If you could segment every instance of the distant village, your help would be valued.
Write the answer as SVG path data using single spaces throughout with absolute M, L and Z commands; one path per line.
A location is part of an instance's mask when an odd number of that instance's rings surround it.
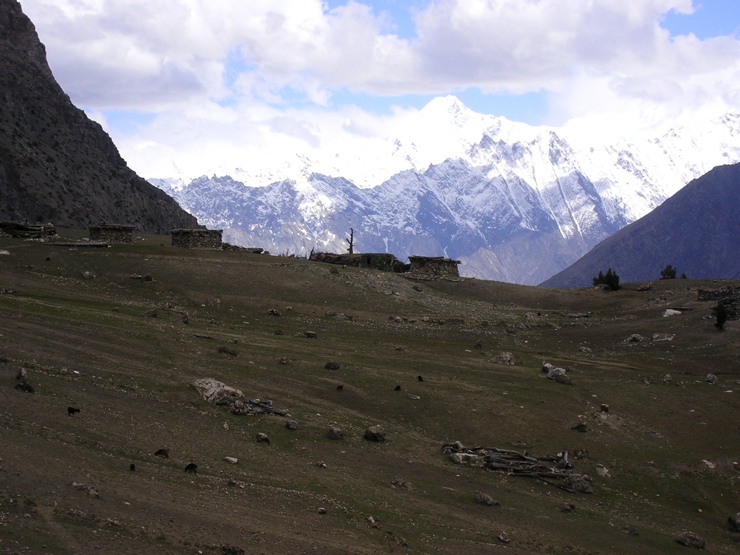
M 409 256 L 409 264 L 403 263 L 390 253 L 354 253 L 350 242 L 350 252 L 342 254 L 311 251 L 307 259 L 311 261 L 344 266 L 370 268 L 389 272 L 402 273 L 411 278 L 426 280 L 460 280 L 458 268 L 460 261 L 439 256 Z M 171 234 L 171 246 L 177 248 L 211 250 L 228 250 L 269 255 L 270 253 L 259 247 L 239 247 L 222 241 L 223 230 L 195 229 L 172 229 Z M 62 246 L 107 247 L 114 243 L 123 244 L 134 242 L 135 225 L 102 223 L 88 227 L 89 239 L 72 243 L 55 242 Z M 52 224 L 5 221 L 0 223 L 0 234 L 19 238 L 45 240 L 57 237 L 56 229 Z

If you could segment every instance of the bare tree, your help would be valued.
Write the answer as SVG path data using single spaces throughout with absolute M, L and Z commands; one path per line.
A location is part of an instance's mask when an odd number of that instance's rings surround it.
M 350 237 L 345 239 L 345 240 L 348 244 L 348 252 L 349 254 L 353 254 L 354 242 L 354 232 L 353 228 L 350 228 Z

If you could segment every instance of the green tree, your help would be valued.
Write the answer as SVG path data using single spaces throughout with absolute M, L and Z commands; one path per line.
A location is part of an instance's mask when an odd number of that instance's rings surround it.
M 728 317 L 727 310 L 723 303 L 719 302 L 717 306 L 714 309 L 716 317 L 716 321 L 715 325 L 719 330 L 723 330 L 723 327 Z
M 619 282 L 619 275 L 610 268 L 605 275 L 601 270 L 597 277 L 593 278 L 593 286 L 604 285 L 608 286 L 610 290 L 616 290 L 620 289 Z
M 677 269 L 673 267 L 673 266 L 669 264 L 660 272 L 661 275 L 660 280 L 671 279 L 675 279 L 677 274 Z

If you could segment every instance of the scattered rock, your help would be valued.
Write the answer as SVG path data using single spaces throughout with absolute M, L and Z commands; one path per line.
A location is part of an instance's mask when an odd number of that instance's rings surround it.
M 630 535 L 635 536 L 639 536 L 639 534 L 638 530 L 633 527 L 628 526 L 624 526 L 620 527 L 620 531 L 621 531 Z
M 664 311 L 662 316 L 665 317 L 673 316 L 677 315 L 681 315 L 682 313 L 681 311 L 672 309 L 669 308 Z
M 338 362 L 334 361 L 329 361 L 325 364 L 324 368 L 330 370 L 336 370 L 340 369 L 340 365 Z
M 672 376 L 669 374 L 665 374 L 661 379 L 661 383 L 664 384 L 670 384 L 672 381 Z
M 238 459 L 234 457 L 225 456 L 223 460 L 228 463 L 232 464 L 236 464 L 238 463 Z
M 600 464 L 596 464 L 596 471 L 599 476 L 603 478 L 610 478 L 611 476 L 609 470 L 604 466 Z
M 588 431 L 588 428 L 586 423 L 582 422 L 578 422 L 570 427 L 571 430 L 578 432 L 584 433 Z
M 423 285 L 418 283 L 413 286 L 413 290 L 417 291 L 418 292 L 422 292 L 423 290 Z
M 712 373 L 708 373 L 706 376 L 706 382 L 713 385 L 718 383 L 718 381 L 717 376 Z
M 565 486 L 576 493 L 585 493 L 590 494 L 594 492 L 594 489 L 590 477 L 584 474 L 569 474 L 565 480 Z
M 248 400 L 241 391 L 226 385 L 219 381 L 212 378 L 203 378 L 193 381 L 191 385 L 205 400 L 220 406 L 226 406 L 233 414 L 240 415 L 251 414 L 249 415 L 268 414 L 283 416 L 288 416 L 288 410 L 274 407 L 272 400 L 264 400 L 256 399 Z
M 634 334 L 630 335 L 626 341 L 629 343 L 636 343 L 644 341 L 644 337 L 642 335 L 638 334 Z
M 409 490 L 412 490 L 413 488 L 412 484 L 407 480 L 403 478 L 399 477 L 394 477 L 391 482 L 392 486 Z
M 655 342 L 671 341 L 675 338 L 675 334 L 658 333 L 654 333 L 652 336 L 652 341 Z
M 502 531 L 497 537 L 498 540 L 503 543 L 509 543 L 510 539 L 508 535 L 505 531 Z
M 593 350 L 585 346 L 579 346 L 578 349 L 578 351 L 586 353 L 591 353 L 592 351 Z
M 575 512 L 576 508 L 575 504 L 567 502 L 565 502 L 558 506 L 558 510 L 562 512 L 571 513 Z
M 83 271 L 81 275 L 82 278 L 88 280 L 95 279 L 96 275 L 93 272 L 89 271 Z
M 652 377 L 648 376 L 642 376 L 642 380 L 643 384 L 647 385 L 651 384 L 653 380 Z
M 73 488 L 81 490 L 86 491 L 87 494 L 93 497 L 98 498 L 99 496 L 99 492 L 94 486 L 82 483 L 72 482 L 71 485 Z
M 515 361 L 512 352 L 502 352 L 494 357 L 494 361 L 500 364 L 511 365 L 515 365 Z
M 271 308 L 272 309 L 268 309 L 267 313 L 270 315 L 275 316 L 281 316 L 280 312 L 278 310 Z
M 327 432 L 327 438 L 333 440 L 339 440 L 343 439 L 343 433 L 341 429 L 337 427 L 333 426 L 332 425 Z
M 691 532 L 685 531 L 678 535 L 675 539 L 676 542 L 682 545 L 699 549 L 704 549 L 706 544 L 705 540 L 697 535 Z
M 323 515 L 328 513 L 324 507 L 319 507 L 317 511 L 318 513 Z
M 369 441 L 380 442 L 386 442 L 386 435 L 384 430 L 380 425 L 368 427 L 365 431 L 364 438 Z
M 294 420 L 291 419 L 286 422 L 286 428 L 289 430 L 297 430 L 298 426 L 298 421 Z
M 491 496 L 485 493 L 481 492 L 476 492 L 474 500 L 476 503 L 488 506 L 500 506 L 500 503 L 492 498 Z
M 638 287 L 637 291 L 641 292 L 650 291 L 652 288 L 652 282 L 645 282 Z
M 572 385 L 572 379 L 564 373 L 560 373 L 555 375 L 554 381 L 558 383 L 569 385 Z
M 282 357 L 279 361 L 280 364 L 288 364 L 292 361 L 290 359 L 286 357 Z
M 225 346 L 222 346 L 218 347 L 218 352 L 224 354 L 234 357 L 238 356 L 238 352 L 235 350 L 231 348 Z
M 589 454 L 587 449 L 575 449 L 573 452 L 573 457 L 578 460 L 584 459 L 588 458 Z
M 256 441 L 259 443 L 265 443 L 269 445 L 270 443 L 269 437 L 264 433 L 260 432 L 256 434 Z
M 702 460 L 703 463 L 710 469 L 714 469 L 716 468 L 716 464 L 710 461 L 706 460 Z

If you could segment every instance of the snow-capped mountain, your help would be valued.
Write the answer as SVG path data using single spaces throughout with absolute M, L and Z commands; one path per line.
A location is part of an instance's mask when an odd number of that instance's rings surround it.
M 310 249 L 344 252 L 350 227 L 354 229 L 356 252 L 390 252 L 402 259 L 409 255 L 442 255 L 462 260 L 461 275 L 529 284 L 539 283 L 573 263 L 601 240 L 652 210 L 690 181 L 716 166 L 740 161 L 740 114 L 725 115 L 710 121 L 688 121 L 670 128 L 610 142 L 570 135 L 567 130 L 527 125 L 473 112 L 453 96 L 433 100 L 410 120 L 402 132 L 385 140 L 350 142 L 340 151 L 316 160 L 301 154 L 279 168 L 252 167 L 221 176 L 201 177 L 188 183 L 176 180 L 150 180 L 172 195 L 207 227 L 224 229 L 224 240 L 238 245 L 263 247 L 275 253 L 306 254 Z

